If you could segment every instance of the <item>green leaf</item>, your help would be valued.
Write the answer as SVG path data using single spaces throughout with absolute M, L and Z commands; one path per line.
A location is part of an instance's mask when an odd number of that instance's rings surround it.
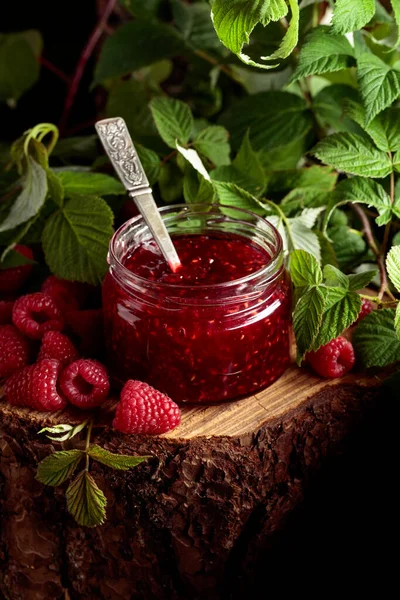
M 396 334 L 398 339 L 400 339 L 400 303 L 399 303 L 396 308 L 395 319 L 394 323 Z
M 60 179 L 54 171 L 49 168 L 46 171 L 47 175 L 48 193 L 51 198 L 58 207 L 62 207 L 64 200 L 65 191 Z
M 6 254 L 3 253 L 0 264 L 0 270 L 3 269 L 15 268 L 16 267 L 27 264 L 35 264 L 35 261 L 31 260 L 13 248 L 10 248 Z
M 29 156 L 27 158 L 27 169 L 22 182 L 22 190 L 17 198 L 14 202 L 8 215 L 0 224 L 0 232 L 7 231 L 13 229 L 19 225 L 26 222 L 37 214 L 44 204 L 46 197 L 48 188 L 46 170 Z
M 195 49 L 221 51 L 221 45 L 210 18 L 210 9 L 208 3 L 200 3 L 188 4 L 181 0 L 172 0 L 172 9 L 175 24 L 182 33 L 186 41 Z
M 369 179 L 361 177 L 353 177 L 342 181 L 338 184 L 327 209 L 324 222 L 325 229 L 334 210 L 339 206 L 349 202 L 365 204 L 370 207 L 375 207 L 379 214 L 376 220 L 377 225 L 384 225 L 389 222 L 392 216 L 392 207 L 390 197 L 381 184 Z
M 91 458 L 105 465 L 118 470 L 123 470 L 125 471 L 138 465 L 147 459 L 152 457 L 150 456 L 133 456 L 117 454 L 114 454 L 97 445 L 91 445 L 87 452 Z
M 299 36 L 299 24 L 300 14 L 298 0 L 288 0 L 291 11 L 291 19 L 289 25 L 282 41 L 278 49 L 270 55 L 261 57 L 262 60 L 274 60 L 282 58 L 283 59 L 287 58 L 293 51 L 297 44 Z M 281 6 L 285 6 L 283 2 Z
M 394 152 L 400 150 L 400 109 L 394 108 L 390 108 L 377 115 L 368 125 L 366 124 L 365 111 L 361 105 L 353 101 L 347 103 L 346 111 L 371 137 L 379 149 L 385 152 Z
M 327 137 L 318 143 L 311 152 L 314 155 L 323 162 L 339 170 L 342 170 L 355 175 L 370 177 L 385 177 L 392 172 L 392 164 L 387 154 L 377 149 L 372 143 L 358 135 L 346 133 L 338 133 Z
M 194 169 L 208 181 L 210 181 L 210 177 L 207 171 L 196 150 L 191 149 L 187 149 L 183 147 L 176 143 L 176 147 L 179 152 L 189 163 Z
M 197 135 L 193 142 L 194 148 L 201 154 L 208 158 L 215 166 L 228 165 L 230 162 L 230 146 L 228 141 L 229 133 L 223 126 L 212 125 L 200 131 Z
M 45 427 L 38 432 L 38 434 L 47 432 L 55 434 L 55 436 L 45 435 L 50 439 L 57 442 L 61 442 L 72 439 L 74 437 L 84 429 L 88 425 L 88 420 L 84 420 L 84 421 L 75 426 L 68 424 L 60 424 L 53 426 Z M 59 435 L 63 433 L 65 435 Z
M 240 148 L 236 156 L 231 165 L 218 167 L 211 172 L 211 176 L 213 180 L 236 184 L 238 186 L 244 189 L 252 195 L 259 196 L 264 192 L 266 185 L 266 176 L 258 155 L 253 149 L 249 137 L 248 132 L 246 132 L 241 144 Z
M 146 174 L 151 187 L 157 181 L 160 173 L 161 162 L 159 157 L 156 152 L 145 147 L 139 144 L 134 144 L 141 163 Z
M 284 224 L 287 230 L 288 244 L 290 250 L 303 250 L 314 256 L 319 263 L 321 259 L 321 252 L 319 239 L 316 233 L 311 230 L 314 225 L 317 218 L 320 213 L 325 208 L 305 208 L 300 215 L 294 218 L 286 219 Z
M 194 169 L 188 166 L 188 167 L 185 171 L 183 183 L 183 191 L 185 202 L 191 204 L 195 203 L 202 204 L 209 204 L 214 201 L 215 192 L 212 184 L 203 177 Z
M 288 13 L 288 8 L 285 3 L 280 0 L 274 0 L 273 6 L 277 13 L 270 12 L 269 7 L 270 2 L 267 0 L 255 0 L 250 3 L 245 0 L 214 0 L 212 7 L 212 18 L 215 29 L 220 40 L 224 45 L 241 59 L 246 64 L 266 69 L 275 68 L 272 66 L 264 65 L 254 61 L 248 56 L 242 52 L 244 44 L 248 44 L 250 40 L 250 35 L 258 22 L 264 25 L 270 22 L 271 18 L 279 14 L 280 19 Z
M 367 368 L 374 367 L 383 367 L 394 363 L 400 360 L 400 341 L 396 333 L 394 321 L 396 314 L 394 309 L 385 309 L 377 311 L 373 311 L 361 320 L 357 327 L 353 336 L 353 345 L 357 356 L 363 366 Z
M 176 140 L 181 144 L 186 144 L 189 140 L 190 135 L 193 127 L 193 117 L 189 107 L 186 103 L 170 98 L 162 97 L 152 99 L 150 106 L 156 126 L 161 137 L 169 147 L 176 149 Z
M 393 9 L 394 15 L 397 25 L 398 32 L 398 36 L 395 45 L 399 47 L 400 41 L 400 0 L 391 0 L 392 7 Z
M 375 278 L 378 273 L 377 269 L 369 270 L 365 271 L 355 274 L 351 274 L 348 276 L 349 286 L 350 291 L 357 291 L 365 287 Z
M 300 365 L 307 351 L 312 348 L 320 327 L 324 311 L 325 303 L 325 297 L 321 288 L 317 287 L 313 287 L 301 296 L 294 309 L 293 322 L 294 331 L 297 345 L 297 360 Z
M 314 256 L 303 250 L 297 250 L 292 252 L 290 258 L 290 264 L 289 268 L 292 281 L 295 287 L 301 287 L 313 285 L 318 285 L 322 283 L 322 272 L 320 267 Z
M 79 195 L 94 195 L 98 196 L 109 195 L 124 195 L 126 192 L 122 184 L 115 178 L 104 174 L 88 172 L 70 171 L 63 171 L 58 173 L 58 177 L 64 189 L 65 194 L 67 197 Z
M 366 244 L 361 234 L 353 230 L 346 226 L 336 226 L 328 230 L 329 237 L 333 245 L 339 268 L 342 270 L 350 269 L 359 264 L 364 257 L 367 250 Z
M 213 186 L 217 193 L 218 198 L 221 204 L 249 210 L 257 214 L 262 215 L 266 214 L 266 209 L 261 205 L 253 195 L 233 183 L 214 181 Z M 230 214 L 225 209 L 223 213 Z
M 16 102 L 23 94 L 35 84 L 39 77 L 39 68 L 38 54 L 40 54 L 42 41 L 39 32 L 31 30 L 25 32 L 6 34 L 0 32 L 0 101 Z M 33 45 L 31 34 L 37 39 Z
M 335 33 L 343 34 L 361 29 L 372 19 L 375 13 L 375 0 L 336 0 L 332 23 L 332 28 Z
M 147 0 L 144 3 L 143 0 L 120 0 L 120 3 L 124 5 L 135 17 L 138 17 L 152 19 L 157 16 L 161 0 Z
M 308 76 L 338 71 L 355 65 L 354 50 L 345 36 L 339 35 L 328 35 L 329 27 L 318 27 L 310 33 L 301 49 L 299 63 L 292 77 L 291 81 L 293 82 Z
M 103 493 L 98 487 L 92 476 L 84 469 L 69 486 L 66 492 L 67 508 L 70 513 L 79 525 L 90 527 L 94 527 L 100 525 L 105 522 L 107 500 Z
M 331 287 L 335 287 L 342 288 L 345 290 L 349 290 L 349 280 L 347 276 L 338 269 L 332 265 L 328 264 L 324 266 L 323 271 L 325 285 Z
M 346 111 L 349 101 L 359 102 L 359 98 L 358 91 L 349 85 L 341 84 L 334 84 L 324 87 L 315 97 L 312 106 L 314 112 L 320 125 L 325 129 L 329 129 L 329 131 L 355 133 L 359 135 L 363 135 L 362 128 L 347 115 Z
M 280 91 L 269 91 L 248 96 L 233 104 L 221 117 L 220 123 L 228 129 L 231 135 L 231 143 L 234 148 L 239 147 L 248 129 L 249 137 L 253 150 L 260 153 L 261 162 L 264 154 L 271 150 L 275 156 L 280 148 L 284 148 L 297 140 L 301 140 L 309 133 L 313 126 L 312 116 L 303 98 L 291 93 Z
M 120 117 L 124 119 L 131 135 L 135 143 L 139 141 L 146 145 L 150 145 L 154 141 L 159 142 L 163 150 L 166 148 L 159 138 L 148 103 L 148 93 L 145 82 L 131 78 L 117 81 L 112 86 L 108 98 L 106 108 L 106 117 Z
M 359 86 L 366 112 L 366 124 L 368 125 L 374 118 L 377 114 L 381 112 L 393 103 L 400 95 L 400 72 L 393 69 L 376 56 L 370 53 L 365 53 L 357 58 L 358 67 L 357 71 Z
M 116 32 L 106 39 L 101 49 L 99 60 L 96 67 L 94 77 L 94 83 L 98 84 L 108 79 L 125 75 L 166 58 L 180 54 L 185 48 L 185 43 L 181 35 L 173 27 L 154 21 L 135 19 L 119 27 Z
M 43 248 L 47 264 L 55 275 L 60 278 L 90 283 L 94 285 L 100 284 L 107 270 L 107 255 L 109 242 L 113 233 L 113 213 L 105 201 L 100 198 L 87 196 L 77 196 L 67 201 L 62 209 L 52 214 L 46 223 L 42 237 Z
M 328 343 L 340 335 L 351 325 L 357 320 L 361 307 L 361 299 L 358 293 L 352 292 L 347 292 L 342 288 L 327 288 L 326 307 L 322 317 L 320 328 L 312 346 L 312 350 L 316 351 L 320 347 Z
M 85 454 L 82 450 L 69 450 L 67 451 L 61 451 L 51 454 L 41 461 L 38 466 L 36 478 L 37 480 L 46 485 L 53 486 L 58 486 L 69 478 L 73 473 L 81 461 Z
M 400 246 L 393 246 L 387 256 L 386 261 L 386 265 L 389 276 L 391 281 L 399 293 L 400 291 Z
M 175 203 L 181 198 L 183 191 L 183 182 L 182 173 L 175 163 L 169 161 L 161 166 L 158 183 L 162 199 L 167 204 Z

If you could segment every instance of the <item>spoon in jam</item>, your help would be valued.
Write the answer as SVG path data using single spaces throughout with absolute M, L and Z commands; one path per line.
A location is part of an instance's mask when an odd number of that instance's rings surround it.
M 134 201 L 170 268 L 174 273 L 180 267 L 181 263 L 170 236 L 162 219 L 152 194 L 152 190 L 135 148 L 124 120 L 119 117 L 99 120 L 95 125 L 97 133 L 108 156 L 116 172 L 129 195 Z

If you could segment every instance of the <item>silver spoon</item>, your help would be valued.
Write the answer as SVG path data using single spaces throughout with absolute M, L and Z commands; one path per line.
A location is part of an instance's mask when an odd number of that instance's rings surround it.
M 172 271 L 175 272 L 181 264 L 171 238 L 161 217 L 153 196 L 147 177 L 139 159 L 125 122 L 121 117 L 99 120 L 95 125 L 97 133 L 112 164 L 122 183 L 135 203 Z

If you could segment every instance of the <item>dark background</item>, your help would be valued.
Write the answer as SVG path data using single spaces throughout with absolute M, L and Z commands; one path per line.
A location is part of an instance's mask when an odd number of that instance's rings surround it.
M 368 422 L 361 425 L 351 438 L 343 455 L 326 463 L 321 473 L 310 485 L 304 502 L 290 518 L 283 533 L 277 536 L 272 548 L 266 552 L 254 589 L 248 597 L 286 597 L 290 595 L 322 598 L 353 595 L 358 598 L 364 595 L 384 599 L 396 594 L 398 565 L 398 485 L 399 473 L 397 441 L 397 404 L 400 392 L 391 394 Z M 65 4 L 43 1 L 19 2 L 15 0 L 2 7 L 1 31 L 6 32 L 35 28 L 41 30 L 44 40 L 44 57 L 68 75 L 73 73 L 81 51 L 96 22 L 96 0 L 70 0 Z M 44 121 L 58 123 L 61 116 L 67 85 L 43 65 L 40 81 L 22 97 L 15 111 L 0 104 L 1 139 L 13 140 L 35 123 Z M 67 133 L 92 133 L 91 127 L 83 125 L 95 118 L 97 92 L 89 92 L 94 57 L 88 65 L 70 117 Z

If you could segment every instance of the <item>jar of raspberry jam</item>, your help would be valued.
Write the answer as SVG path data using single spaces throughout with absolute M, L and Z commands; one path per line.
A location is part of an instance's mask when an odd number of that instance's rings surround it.
M 115 380 L 121 384 L 129 378 L 145 380 L 180 403 L 214 403 L 244 397 L 271 384 L 284 372 L 290 361 L 289 337 L 291 314 L 290 282 L 283 265 L 282 239 L 276 229 L 264 219 L 248 211 L 214 205 L 182 205 L 162 208 L 161 213 L 183 265 L 173 274 L 163 258 L 141 216 L 131 219 L 116 232 L 110 243 L 109 270 L 103 285 L 103 301 L 106 339 L 110 369 Z

